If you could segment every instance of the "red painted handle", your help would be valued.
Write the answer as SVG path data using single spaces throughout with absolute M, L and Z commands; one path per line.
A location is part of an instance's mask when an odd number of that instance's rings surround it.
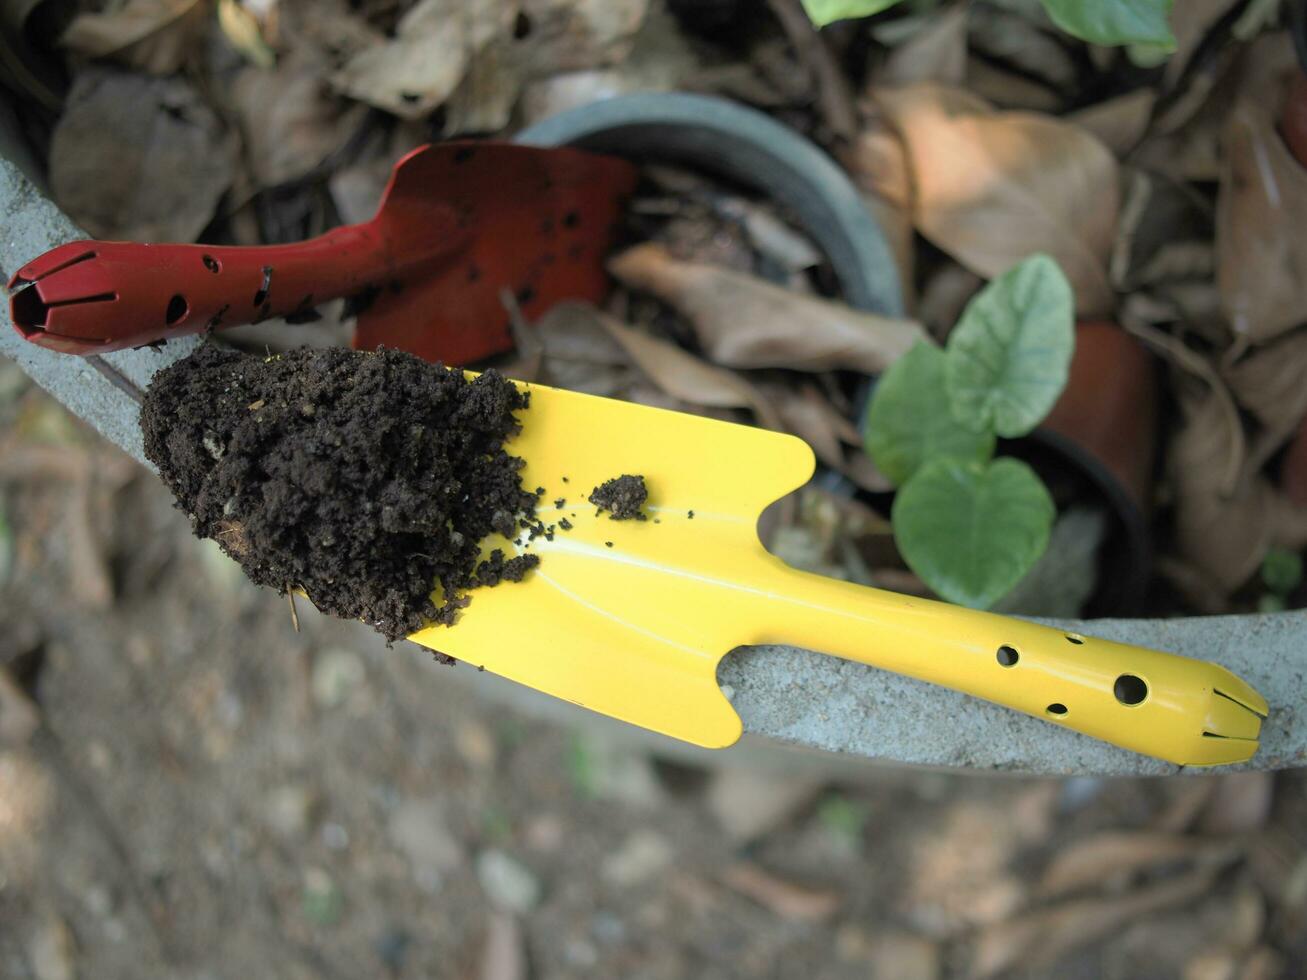
M 318 303 L 383 285 L 405 265 L 389 255 L 383 234 L 371 223 L 338 228 L 306 242 L 276 246 L 245 247 L 77 241 L 52 250 L 20 269 L 11 282 L 11 315 L 18 332 L 36 344 L 69 353 L 101 353 L 208 330 L 311 311 Z

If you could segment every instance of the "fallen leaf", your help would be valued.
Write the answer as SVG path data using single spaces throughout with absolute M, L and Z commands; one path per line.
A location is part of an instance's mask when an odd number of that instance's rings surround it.
M 528 973 L 525 940 L 520 923 L 513 914 L 503 911 L 491 911 L 482 953 L 479 974 L 480 980 L 526 980 Z
M 12 749 L 26 744 L 40 727 L 41 719 L 40 710 L 28 695 L 4 667 L 0 667 L 0 748 Z
M 809 888 L 775 876 L 752 864 L 742 862 L 730 866 L 722 872 L 721 879 L 728 887 L 760 904 L 778 916 L 789 921 L 809 923 L 821 923 L 831 918 L 842 904 L 839 896 L 832 891 Z
M 968 303 L 984 285 L 984 280 L 969 270 L 954 262 L 945 262 L 929 279 L 922 291 L 917 310 L 917 316 L 936 340 L 945 341 Z
M 497 36 L 510 29 L 514 11 L 510 5 L 465 3 L 460 0 L 421 0 L 401 17 L 393 39 L 359 50 L 331 79 L 343 93 L 406 119 L 422 119 L 447 100 L 461 82 L 472 58 Z
M 1198 829 L 1203 833 L 1224 835 L 1249 834 L 1263 828 L 1268 821 L 1274 800 L 1275 779 L 1272 772 L 1244 772 L 1227 774 L 1216 777 L 1216 789 L 1198 821 Z
M 97 59 L 108 58 L 150 74 L 167 75 L 177 71 L 195 48 L 206 26 L 209 11 L 207 4 L 192 0 L 130 0 L 126 3 L 102 12 L 79 13 L 60 37 L 60 46 L 88 58 Z
M 1307 305 L 1307 237 L 1301 233 L 1307 218 L 1307 171 L 1288 150 L 1276 128 L 1276 112 L 1285 87 L 1282 83 L 1275 98 L 1264 92 L 1255 92 L 1237 103 L 1224 129 L 1224 153 L 1216 223 L 1218 278 L 1223 308 L 1236 335 L 1255 342 L 1270 340 L 1302 322 Z
M 1134 891 L 1125 895 L 1072 901 L 1044 910 L 1033 912 L 981 930 L 974 944 L 968 976 L 981 980 L 997 975 L 1019 964 L 1025 970 L 1046 969 L 1063 955 L 1151 915 L 1185 906 L 1208 892 L 1217 874 L 1217 869 L 1203 868 Z
M 249 67 L 240 72 L 233 86 L 232 97 L 244 139 L 245 156 L 258 189 L 273 187 L 304 177 L 320 165 L 328 156 L 342 148 L 351 135 L 357 131 L 367 112 L 366 107 L 335 97 L 325 82 L 326 65 L 305 48 L 297 48 L 272 70 Z
M 1110 152 L 1097 139 L 1068 122 L 1027 112 L 992 112 L 985 103 L 965 91 L 929 84 L 879 92 L 877 97 L 894 118 L 907 143 L 917 191 L 914 220 L 924 236 L 977 274 L 993 278 L 1033 252 L 1046 252 L 1056 259 L 1074 288 L 1078 312 L 1085 316 L 1109 312 L 1115 299 L 1105 272 L 1118 213 L 1118 167 Z
M 157 78 L 96 66 L 79 71 L 51 140 L 50 179 L 55 201 L 96 238 L 153 242 L 192 242 L 210 221 L 221 196 L 232 183 L 237 141 L 197 91 L 181 77 Z
M 984 100 L 993 108 L 1008 110 L 1018 110 L 1055 116 L 1062 108 L 1063 99 L 1056 91 L 1045 85 L 973 55 L 968 57 L 967 72 L 967 87 L 970 92 Z
M 1210 207 L 1190 188 L 1161 175 L 1135 170 L 1130 172 L 1126 197 L 1111 255 L 1110 270 L 1113 285 L 1120 291 L 1133 291 L 1175 282 L 1199 280 L 1206 290 L 1215 268 L 1215 254 L 1212 246 L 1213 218 Z
M 968 5 L 957 5 L 928 19 L 922 29 L 907 41 L 893 49 L 885 63 L 874 77 L 876 85 L 903 85 L 921 82 L 936 82 L 955 85 L 964 84 L 967 63 Z
M 1059 852 L 1045 871 L 1038 885 L 1038 895 L 1047 899 L 1086 889 L 1107 886 L 1124 877 L 1166 865 L 1189 861 L 1199 857 L 1225 853 L 1228 849 L 1225 845 L 1195 837 L 1157 831 L 1107 831 L 1077 840 Z
M 925 336 L 921 326 L 913 321 L 861 312 L 831 301 L 795 293 L 757 278 L 725 269 L 679 261 L 658 244 L 650 242 L 632 248 L 610 260 L 608 269 L 627 286 L 650 292 L 689 318 L 707 358 L 716 363 L 739 368 L 781 367 L 801 371 L 823 371 L 840 368 L 877 375 Z
M 1070 49 L 1055 30 L 1048 29 L 1020 14 L 997 7 L 974 19 L 970 26 L 971 47 L 988 62 L 1009 67 L 1023 77 L 1039 80 L 1058 91 L 1072 91 L 1077 83 L 1077 67 Z
M 1215 780 L 1199 778 L 1200 779 L 1172 781 L 1163 785 L 1171 797 L 1151 823 L 1152 829 L 1178 834 L 1189 830 L 1211 797 L 1215 787 Z
M 1274 435 L 1277 446 L 1283 444 L 1297 429 L 1307 412 L 1307 386 L 1302 382 L 1307 375 L 1307 330 L 1296 330 L 1267 345 L 1255 348 L 1240 361 L 1223 369 L 1222 373 L 1237 401 Z
M 1238 484 L 1246 452 L 1245 434 L 1238 410 L 1226 384 L 1207 357 L 1190 347 L 1179 338 L 1148 325 L 1123 317 L 1122 326 L 1162 359 L 1199 382 L 1207 391 L 1207 396 L 1192 388 L 1179 394 L 1182 405 L 1187 402 L 1191 411 L 1204 411 L 1212 424 L 1205 431 L 1205 437 L 1199 437 L 1200 428 L 1196 428 L 1185 452 L 1193 458 L 1177 468 L 1178 479 L 1192 478 L 1197 486 L 1213 486 L 1217 495 L 1231 495 Z M 1191 469 L 1192 462 L 1209 468 L 1204 471 Z M 1209 397 L 1212 404 L 1198 407 L 1205 397 Z
M 1175 49 L 1167 61 L 1164 77 L 1165 86 L 1169 89 L 1175 87 L 1181 80 L 1193 57 L 1213 27 L 1235 7 L 1240 5 L 1240 0 L 1183 0 L 1171 8 L 1169 20 L 1175 39 Z
M 728 408 L 746 408 L 754 413 L 760 425 L 772 429 L 783 429 L 782 422 L 775 409 L 756 387 L 735 372 L 709 364 L 674 344 L 640 332 L 598 311 L 592 311 L 598 323 L 620 345 L 632 362 L 669 395 L 692 404 Z
M 520 8 L 526 18 L 513 27 L 515 37 L 523 26 L 528 28 L 517 40 L 527 53 L 527 72 L 534 76 L 620 64 L 630 52 L 650 7 L 648 0 L 523 0 Z
M 1264 478 L 1256 477 L 1227 492 L 1223 487 L 1223 473 L 1242 456 L 1243 429 L 1237 417 L 1232 420 L 1221 398 L 1210 392 L 1199 395 L 1181 391 L 1182 424 L 1173 437 L 1166 457 L 1176 497 L 1175 544 L 1180 555 L 1227 591 L 1234 591 L 1256 572 L 1271 542 L 1273 492 Z
M 1118 157 L 1125 157 L 1139 142 L 1145 134 L 1158 95 L 1152 88 L 1141 88 L 1120 96 L 1098 102 L 1068 115 L 1067 119 L 1098 139 Z

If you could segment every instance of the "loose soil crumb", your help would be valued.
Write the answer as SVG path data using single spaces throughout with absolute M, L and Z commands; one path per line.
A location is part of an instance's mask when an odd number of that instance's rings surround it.
M 254 582 L 284 591 L 300 587 L 322 612 L 365 621 L 393 641 L 432 622 L 450 624 L 467 601 L 467 588 L 518 580 L 539 561 L 537 555 L 478 563 L 480 541 L 494 530 L 508 537 L 532 521 L 538 497 L 520 486 L 522 462 L 501 447 L 520 427 L 514 413 L 526 407 L 529 397 L 491 370 L 469 383 L 461 373 L 398 351 L 296 350 L 269 359 L 207 345 L 155 375 L 141 411 L 146 453 L 192 521 L 196 535 L 215 539 Z M 434 582 L 442 586 L 439 604 L 430 598 Z
M 647 518 L 642 509 L 648 497 L 648 492 L 642 475 L 623 475 L 605 482 L 590 494 L 588 500 L 602 511 L 608 511 L 612 520 L 622 520 L 629 519 L 646 520 Z

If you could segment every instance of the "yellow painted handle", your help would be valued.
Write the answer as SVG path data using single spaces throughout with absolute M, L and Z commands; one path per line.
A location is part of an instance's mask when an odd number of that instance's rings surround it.
M 1266 702 L 1250 685 L 1219 665 L 933 601 L 878 590 L 797 571 L 776 560 L 764 576 L 776 579 L 759 586 L 784 600 L 756 606 L 757 611 L 770 610 L 752 643 L 781 643 L 816 650 L 952 688 L 1128 748 L 1181 765 L 1214 765 L 1246 761 L 1256 752 L 1261 722 L 1268 710 Z M 922 725 L 948 724 L 948 719 L 922 719 Z

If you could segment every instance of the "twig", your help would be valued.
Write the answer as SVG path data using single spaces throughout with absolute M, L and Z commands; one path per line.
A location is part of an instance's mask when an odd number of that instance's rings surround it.
M 851 140 L 857 132 L 857 118 L 852 91 L 845 76 L 823 36 L 819 34 L 798 0 L 768 0 L 768 4 L 775 14 L 794 48 L 799 60 L 807 70 L 816 87 L 816 103 L 823 120 L 832 133 L 841 140 Z
M 300 625 L 298 617 L 295 597 L 295 593 L 291 585 L 288 583 L 286 589 L 292 623 L 294 630 L 297 634 L 300 632 Z

